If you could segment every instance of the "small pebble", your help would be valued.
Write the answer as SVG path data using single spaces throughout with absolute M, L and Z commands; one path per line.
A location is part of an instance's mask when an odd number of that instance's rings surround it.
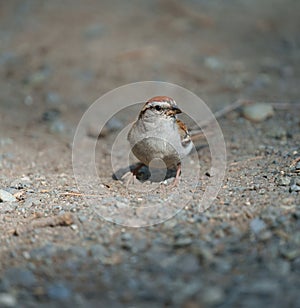
M 51 285 L 47 288 L 46 293 L 50 299 L 54 300 L 63 301 L 67 300 L 69 299 L 71 295 L 71 291 L 65 285 L 61 283 L 56 283 Z
M 292 270 L 297 273 L 300 274 L 300 257 L 299 257 L 295 259 L 294 259 L 292 263 Z
M 34 275 L 30 270 L 21 268 L 11 268 L 9 269 L 8 269 L 5 276 L 8 280 L 11 285 L 17 285 L 23 287 L 31 287 L 36 284 L 37 281 Z
M 0 202 L 16 202 L 17 200 L 12 194 L 4 190 L 0 189 Z
M 2 204 L 1 203 L 0 209 L 0 213 L 9 213 L 13 212 L 17 209 L 18 205 L 18 203 L 16 202 L 6 202 Z
M 22 254 L 24 258 L 28 260 L 29 258 L 30 260 L 30 255 L 28 251 L 24 251 Z
M 79 215 L 78 218 L 81 223 L 85 223 L 83 222 L 87 221 L 87 217 L 83 215 Z
M 55 92 L 48 92 L 46 95 L 46 99 L 47 103 L 54 105 L 58 105 L 61 101 L 61 98 L 59 94 Z
M 268 230 L 263 230 L 263 231 L 259 233 L 258 238 L 258 239 L 262 241 L 266 241 L 270 239 L 272 236 L 272 232 Z
M 203 300 L 205 304 L 210 305 L 216 305 L 221 303 L 224 298 L 224 293 L 222 289 L 216 286 L 214 286 L 203 290 Z
M 277 126 L 278 127 L 274 127 L 267 133 L 268 137 L 269 137 L 279 140 L 285 140 L 288 134 L 286 130 L 284 128 Z
M 33 100 L 32 96 L 28 95 L 24 98 L 24 103 L 25 105 L 30 106 L 33 104 Z
M 224 63 L 219 59 L 215 57 L 206 57 L 204 60 L 204 65 L 209 68 L 213 70 L 219 70 L 224 68 Z
M 292 180 L 291 184 L 295 184 L 299 186 L 300 186 L 300 177 L 294 177 Z
M 291 184 L 289 191 L 292 192 L 299 192 L 300 190 L 300 186 L 296 185 L 297 184 L 293 184 L 292 186 Z
M 300 249 L 289 249 L 291 250 L 286 249 L 282 249 L 282 252 L 281 252 L 284 257 L 289 260 L 293 260 L 299 257 L 300 255 Z
M 290 184 L 290 178 L 288 177 L 280 177 L 277 181 L 278 185 L 281 186 L 289 186 Z
M 72 224 L 70 227 L 71 229 L 75 231 L 78 230 L 78 226 L 76 224 Z
M 24 209 L 25 208 L 28 208 L 36 206 L 41 204 L 40 200 L 36 198 L 30 197 L 28 198 L 27 198 L 23 204 Z
M 174 244 L 174 247 L 177 248 L 188 246 L 192 244 L 192 239 L 190 238 L 180 238 L 176 240 Z
M 51 123 L 49 128 L 50 132 L 55 133 L 61 133 L 65 131 L 65 124 L 59 119 L 54 120 L 52 123 Z
M 11 145 L 13 142 L 14 141 L 10 138 L 0 138 L 0 146 L 2 146 Z
M 99 244 L 96 244 L 90 247 L 90 255 L 94 258 L 100 258 L 100 259 L 104 257 L 107 257 L 109 255 L 107 250 L 103 245 Z
M 10 187 L 16 189 L 20 190 L 26 188 L 28 188 L 32 183 L 32 182 L 29 177 L 25 176 L 24 176 L 21 178 L 17 179 L 10 183 Z
M 259 122 L 263 121 L 268 118 L 274 115 L 274 110 L 272 106 L 272 105 L 265 103 L 255 103 L 257 104 L 252 104 L 244 106 L 242 112 L 244 117 L 249 120 L 255 122 Z
M 96 123 L 91 123 L 88 128 L 87 133 L 88 136 L 94 138 L 104 137 L 111 133 L 115 131 L 121 130 L 124 126 L 124 124 L 118 119 L 114 117 L 110 118 L 100 132 L 100 126 Z
M 255 281 L 255 282 L 248 286 L 248 292 L 251 293 L 265 295 L 271 295 L 276 293 L 277 291 L 278 293 L 279 286 L 277 282 L 270 279 L 262 279 Z
M 266 225 L 264 221 L 258 218 L 254 218 L 250 223 L 250 227 L 251 231 L 255 234 L 259 234 L 260 232 L 266 228 Z
M 0 306 L 3 307 L 16 307 L 17 303 L 17 301 L 15 297 L 11 294 L 7 293 L 0 293 Z
M 61 113 L 58 109 L 50 109 L 46 111 L 45 111 L 42 116 L 42 120 L 46 122 L 52 122 L 59 118 L 59 117 Z
M 110 132 L 119 130 L 123 128 L 124 126 L 124 125 L 118 118 L 112 117 L 113 118 L 109 119 L 105 125 Z
M 45 67 L 40 70 L 35 72 L 29 76 L 25 82 L 31 87 L 34 87 L 39 86 L 42 84 L 46 81 L 50 74 L 50 70 L 46 67 Z

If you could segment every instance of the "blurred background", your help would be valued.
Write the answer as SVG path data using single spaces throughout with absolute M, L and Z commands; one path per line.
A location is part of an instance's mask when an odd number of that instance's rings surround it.
M 23 128 L 27 125 L 39 125 L 56 114 L 44 112 L 57 110 L 63 120 L 52 127 L 53 131 L 72 133 L 74 127 L 87 107 L 100 96 L 116 87 L 132 82 L 150 80 L 171 82 L 187 88 L 201 97 L 214 111 L 240 98 L 271 102 L 295 102 L 299 97 L 299 63 L 300 53 L 299 16 L 300 2 L 295 0 L 252 1 L 240 0 L 221 1 L 191 0 L 182 2 L 170 0 L 138 1 L 117 1 L 75 0 L 57 1 L 25 0 L 21 1 L 0 1 L 0 100 L 1 122 L 7 125 L 0 130 L 8 129 L 13 122 L 13 128 Z
M 135 0 L 131 1 L 65 0 L 0 0 L 0 194 L 4 192 L 9 200 L 0 204 L 0 307 L 7 307 L 59 307 L 238 307 L 299 307 L 300 239 L 299 226 L 300 158 L 299 99 L 300 66 L 300 0 L 294 0 Z M 235 110 L 219 120 L 227 146 L 227 171 L 222 188 L 207 212 L 199 211 L 203 190 L 213 177 L 210 172 L 210 149 L 204 146 L 198 151 L 201 158 L 201 180 L 191 202 L 173 218 L 156 226 L 138 229 L 121 227 L 104 221 L 92 207 L 87 206 L 78 189 L 72 170 L 72 141 L 76 127 L 83 114 L 94 101 L 107 92 L 125 84 L 144 80 L 163 81 L 178 84 L 197 94 L 215 113 L 240 98 L 256 102 L 279 103 L 281 107 L 264 115 L 259 123 L 245 119 Z M 99 173 L 105 177 L 101 189 L 102 206 L 122 208 L 130 202 L 143 200 L 129 193 L 120 182 L 112 179 L 111 165 L 111 147 L 118 131 L 138 115 L 128 109 L 123 112 L 122 121 L 112 121 L 99 140 Z M 153 204 L 166 205 L 155 193 L 147 195 Z M 93 143 L 99 132 L 90 131 L 85 141 Z M 57 223 L 57 216 L 66 214 L 72 219 L 68 222 Z M 190 183 L 183 181 L 187 192 L 182 198 L 191 196 Z

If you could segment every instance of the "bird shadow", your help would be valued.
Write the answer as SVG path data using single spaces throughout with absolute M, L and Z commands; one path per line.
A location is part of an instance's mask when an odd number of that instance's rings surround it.
M 112 174 L 112 179 L 115 180 L 122 180 L 126 174 L 130 173 L 134 174 L 136 169 L 139 167 L 140 167 L 139 169 L 136 173 L 136 178 L 141 182 L 145 182 L 149 180 L 152 182 L 160 182 L 176 176 L 176 169 L 166 169 L 154 168 L 150 168 L 144 164 L 141 168 L 140 163 L 135 163 L 125 168 L 121 168 Z
M 135 163 L 123 168 L 121 168 L 112 174 L 112 179 L 115 180 L 120 180 L 122 181 L 126 175 L 127 174 L 131 173 L 132 174 L 136 173 L 136 178 L 141 182 L 145 182 L 149 180 L 152 182 L 161 182 L 170 178 L 172 178 L 176 177 L 176 174 L 177 170 L 175 169 L 170 169 L 152 168 L 154 167 L 149 168 L 148 166 L 144 165 L 143 164 L 141 168 L 141 163 Z M 195 145 L 194 150 L 193 148 L 192 152 L 198 152 L 202 150 L 203 149 L 208 147 L 208 144 L 203 144 L 199 145 Z M 138 169 L 137 173 L 135 171 Z

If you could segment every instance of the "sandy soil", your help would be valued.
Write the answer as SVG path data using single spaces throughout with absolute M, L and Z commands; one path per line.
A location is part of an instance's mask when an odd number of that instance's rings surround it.
M 16 197 L 16 201 L 0 203 L 0 307 L 155 307 L 267 307 L 299 307 L 300 269 L 300 163 L 300 106 L 299 89 L 300 73 L 299 4 L 295 1 L 202 1 L 112 1 L 103 3 L 94 0 L 78 1 L 26 1 L 1 1 L 0 8 L 0 187 Z M 227 169 L 219 194 L 206 211 L 199 210 L 203 193 L 213 175 L 209 174 L 211 163 L 210 151 L 205 140 L 198 144 L 198 150 L 189 161 L 200 159 L 199 181 L 192 190 L 189 176 L 183 177 L 179 191 L 158 187 L 147 195 L 129 190 L 119 181 L 113 179 L 110 152 L 119 132 L 136 117 L 139 108 L 123 110 L 97 143 L 97 163 L 101 192 L 95 202 L 93 186 L 90 191 L 91 196 L 82 196 L 73 175 L 72 162 L 72 143 L 76 128 L 83 114 L 96 99 L 107 92 L 125 84 L 146 80 L 163 81 L 174 83 L 186 88 L 202 98 L 214 113 L 240 99 L 273 104 L 275 115 L 257 123 L 244 119 L 239 108 L 218 119 L 226 143 Z M 176 203 L 175 211 L 180 210 L 176 216 L 160 224 L 143 228 L 124 227 L 104 220 L 102 216 L 106 209 L 114 207 L 114 222 L 123 222 L 123 208 L 134 203 L 131 215 L 138 217 L 146 213 L 138 210 L 147 203 L 156 207 L 149 217 L 155 222 L 168 216 L 170 207 Z M 85 135 L 87 144 L 96 142 L 95 136 Z

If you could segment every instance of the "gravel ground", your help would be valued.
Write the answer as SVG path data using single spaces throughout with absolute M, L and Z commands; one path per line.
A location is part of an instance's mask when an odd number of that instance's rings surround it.
M 101 3 L 97 1 L 28 1 L 1 1 L 0 11 L 0 233 L 0 307 L 206 307 L 300 307 L 300 128 L 299 67 L 300 53 L 298 3 L 294 1 L 213 1 L 141 1 Z M 187 165 L 192 171 L 195 160 L 200 159 L 199 180 L 191 189 L 191 175 L 184 176 L 178 189 L 169 190 L 168 185 L 135 182 L 129 190 L 113 176 L 110 153 L 119 132 L 136 117 L 138 109 L 126 109 L 106 125 L 97 141 L 98 133 L 92 126 L 84 138 L 87 144 L 97 142 L 97 169 L 101 177 L 101 194 L 95 198 L 91 187 L 90 196 L 83 196 L 77 186 L 72 170 L 72 142 L 78 122 L 92 102 L 108 91 L 125 84 L 145 80 L 157 80 L 175 83 L 192 91 L 204 100 L 214 113 L 240 99 L 268 104 L 252 119 L 252 111 L 241 108 L 230 112 L 218 120 L 226 142 L 227 170 L 217 197 L 206 211 L 199 210 L 204 191 L 212 179 L 210 150 L 205 140 L 198 144 L 197 150 L 188 160 Z M 109 214 L 114 222 L 128 222 L 126 209 L 133 205 L 135 218 L 143 217 L 145 205 L 156 206 L 149 217 L 156 224 L 141 228 L 127 227 L 102 219 Z M 153 187 L 152 193 L 144 194 L 131 188 Z M 120 172 L 128 170 L 128 166 L 120 163 Z M 125 148 L 117 154 L 124 155 Z M 259 118 L 265 111 L 266 117 Z

